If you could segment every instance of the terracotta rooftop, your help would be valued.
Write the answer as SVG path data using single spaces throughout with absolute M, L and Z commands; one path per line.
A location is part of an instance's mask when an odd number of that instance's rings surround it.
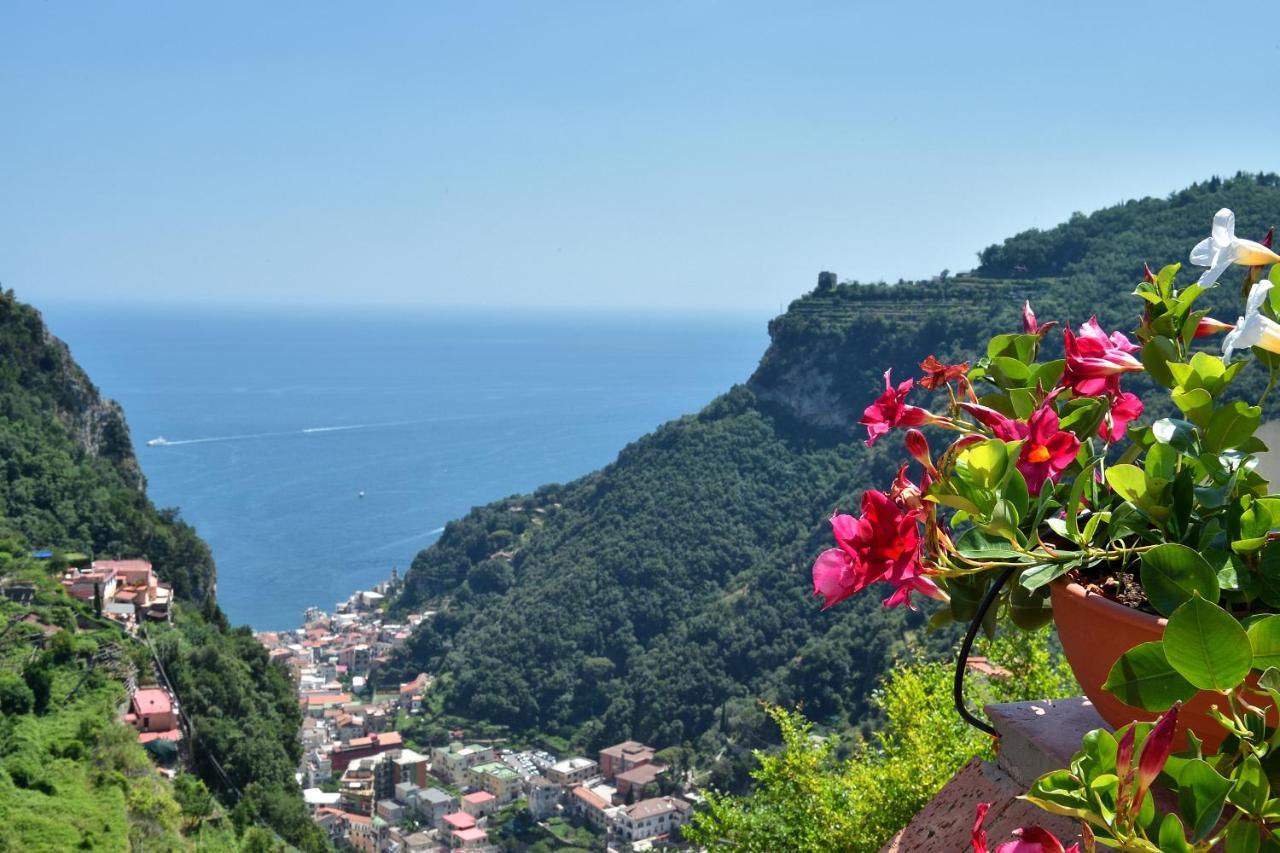
M 607 802 L 590 790 L 583 786 L 576 786 L 572 792 L 573 796 L 582 801 L 586 805 L 592 808 L 602 811 L 610 807 Z
M 496 799 L 493 794 L 483 791 L 479 791 L 465 795 L 462 800 L 473 805 L 480 805 L 492 801 Z
M 172 711 L 172 703 L 167 693 L 162 688 L 140 688 L 134 692 L 132 703 L 136 713 L 143 715 L 168 713 Z
M 616 780 L 628 782 L 633 785 L 643 786 L 654 782 L 659 775 L 666 770 L 666 767 L 648 762 L 631 768 L 624 772 L 617 774 Z
M 463 812 L 456 812 L 442 816 L 443 821 L 455 830 L 463 830 L 475 827 L 476 823 L 475 819 L 470 815 Z
M 682 800 L 672 797 L 660 797 L 643 800 L 625 809 L 625 813 L 633 820 L 642 820 L 673 811 L 683 811 L 690 808 L 689 804 Z

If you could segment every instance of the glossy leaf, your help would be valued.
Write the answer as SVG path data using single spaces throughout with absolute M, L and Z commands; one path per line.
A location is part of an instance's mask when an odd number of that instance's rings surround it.
M 1253 668 L 1261 670 L 1265 670 L 1272 667 L 1280 667 L 1280 615 L 1266 615 L 1249 626 L 1247 633 L 1253 655 Z
M 1197 842 L 1208 836 L 1220 817 L 1228 794 L 1233 784 L 1217 772 L 1205 760 L 1197 759 L 1186 763 L 1178 777 L 1178 796 L 1179 810 L 1187 822 L 1192 833 L 1192 841 Z
M 1169 618 L 1163 637 L 1164 652 L 1169 664 L 1188 681 L 1200 689 L 1229 690 L 1243 681 L 1252 665 L 1252 655 L 1245 630 L 1238 621 L 1225 611 L 1199 597 L 1194 597 L 1176 609 Z
M 1260 761 L 1256 755 L 1249 755 L 1234 773 L 1235 784 L 1229 794 L 1230 802 L 1245 813 L 1256 816 L 1261 814 L 1263 808 L 1270 796 L 1270 785 Z
M 1219 596 L 1219 586 L 1216 572 L 1198 552 L 1184 545 L 1173 543 L 1165 543 L 1142 555 L 1140 575 L 1143 590 L 1152 606 L 1161 614 L 1167 616 L 1197 593 L 1207 601 L 1217 601 Z
M 1114 664 L 1103 687 L 1118 699 L 1128 705 L 1150 711 L 1165 711 L 1176 702 L 1189 700 L 1198 689 L 1172 667 L 1167 659 L 1162 642 L 1149 642 L 1138 645 L 1124 653 Z

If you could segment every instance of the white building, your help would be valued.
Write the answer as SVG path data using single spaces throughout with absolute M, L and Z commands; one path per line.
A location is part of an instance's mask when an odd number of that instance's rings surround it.
M 672 797 L 658 797 L 644 800 L 622 809 L 613 818 L 613 832 L 625 840 L 631 842 L 667 834 L 687 822 L 692 811 L 692 805 L 678 798 Z

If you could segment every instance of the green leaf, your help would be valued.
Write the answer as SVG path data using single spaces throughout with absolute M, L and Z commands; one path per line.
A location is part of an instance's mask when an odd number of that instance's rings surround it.
M 1258 853 L 1261 848 L 1261 842 L 1258 824 L 1242 822 L 1232 825 L 1227 832 L 1224 848 L 1225 853 Z
M 1144 344 L 1139 356 L 1144 367 L 1157 382 L 1166 387 L 1173 387 L 1176 382 L 1170 370 L 1169 362 L 1175 362 L 1178 356 L 1176 347 L 1169 338 L 1162 336 L 1156 336 Z
M 1192 421 L 1202 427 L 1206 424 L 1212 411 L 1213 403 L 1213 396 L 1205 388 L 1174 390 L 1171 397 L 1175 405 Z
M 1183 826 L 1177 815 L 1173 813 L 1167 813 L 1160 826 L 1158 837 L 1158 845 L 1161 853 L 1191 853 L 1192 849 L 1186 840 Z
M 1168 445 L 1181 452 L 1195 452 L 1199 439 L 1199 433 L 1195 425 L 1185 420 L 1169 418 L 1163 418 L 1154 422 L 1151 427 L 1153 437 L 1157 442 Z
M 1068 770 L 1058 770 L 1042 775 L 1033 783 L 1025 799 L 1052 813 L 1081 818 L 1091 810 L 1086 788 Z
M 1140 577 L 1142 586 L 1148 600 L 1160 614 L 1167 616 L 1197 593 L 1207 601 L 1217 601 L 1219 596 L 1219 586 L 1216 573 L 1210 564 L 1196 551 L 1184 545 L 1173 543 L 1165 543 L 1142 555 Z
M 1172 480 L 1177 472 L 1178 453 L 1168 445 L 1162 444 L 1154 444 L 1147 453 L 1143 461 L 1145 471 L 1149 477 L 1167 480 Z
M 1047 389 L 1051 389 L 1058 385 L 1065 368 L 1065 360 L 1057 359 L 1040 365 L 1033 374 L 1032 385 Z
M 956 467 L 958 473 L 974 484 L 985 489 L 991 489 L 1001 482 L 1008 466 L 1008 452 L 1005 443 L 998 439 L 991 439 L 969 447 L 959 455 Z
M 1106 469 L 1105 479 L 1115 492 L 1126 500 L 1136 504 L 1142 503 L 1148 493 L 1148 481 L 1145 472 L 1136 465 L 1114 465 Z
M 1031 374 L 1026 364 L 1014 358 L 1006 357 L 996 357 L 991 359 L 991 368 L 995 377 L 1002 386 L 1009 387 L 1023 387 L 1030 378 Z
M 1249 626 L 1247 632 L 1253 655 L 1253 668 L 1261 670 L 1265 670 L 1272 667 L 1280 667 L 1280 615 L 1267 615 Z
M 1212 831 L 1221 814 L 1231 782 L 1219 774 L 1203 759 L 1195 759 L 1186 763 L 1178 779 L 1178 794 L 1179 810 L 1191 826 L 1193 843 L 1201 841 Z
M 1042 563 L 1025 570 L 1020 577 L 1019 584 L 1022 588 L 1031 591 L 1041 588 L 1082 564 L 1078 561 L 1073 560 L 1059 563 Z
M 1225 611 L 1197 596 L 1178 607 L 1169 617 L 1163 638 L 1163 647 L 1168 663 L 1190 683 L 1201 689 L 1226 691 L 1239 685 L 1247 675 L 1252 665 L 1252 656 L 1246 632 L 1237 620 Z
M 1047 589 L 1042 588 L 1032 592 L 1019 583 L 1011 588 L 1009 598 L 1009 615 L 1014 624 L 1025 630 L 1034 630 L 1052 622 L 1052 610 Z
M 1251 437 L 1261 422 L 1261 409 L 1256 406 L 1251 406 L 1243 401 L 1235 400 L 1214 411 L 1205 430 L 1205 440 L 1207 448 L 1216 451 L 1240 446 Z
M 980 509 L 969 499 L 959 495 L 951 494 L 936 494 L 929 497 L 947 506 L 964 511 L 976 516 L 982 514 Z
M 1176 702 L 1189 700 L 1198 689 L 1173 668 L 1167 659 L 1162 642 L 1156 641 L 1141 644 L 1125 652 L 1114 664 L 1103 687 L 1124 704 L 1150 711 L 1166 711 Z
M 1270 795 L 1269 781 L 1257 756 L 1250 754 L 1234 772 L 1235 784 L 1229 795 L 1230 802 L 1242 811 L 1250 815 L 1259 816 Z

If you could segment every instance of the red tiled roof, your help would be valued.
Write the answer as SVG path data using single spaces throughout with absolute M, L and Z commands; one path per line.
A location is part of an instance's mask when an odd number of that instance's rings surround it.
M 576 786 L 572 792 L 574 796 L 581 800 L 587 805 L 598 810 L 602 811 L 609 808 L 609 804 L 593 792 L 583 786 Z
M 465 842 L 481 842 L 487 839 L 487 831 L 477 828 L 469 828 L 465 829 L 456 830 L 451 834 L 459 840 Z
M 135 691 L 132 700 L 133 707 L 138 715 L 160 714 L 172 712 L 172 704 L 168 694 L 161 688 L 141 688 Z
M 496 799 L 491 793 L 483 791 L 478 791 L 464 796 L 462 801 L 475 805 L 483 804 Z
M 365 737 L 353 738 L 346 747 L 335 747 L 335 752 L 363 749 L 373 746 L 389 749 L 401 747 L 403 740 L 402 735 L 398 732 L 375 733 Z

